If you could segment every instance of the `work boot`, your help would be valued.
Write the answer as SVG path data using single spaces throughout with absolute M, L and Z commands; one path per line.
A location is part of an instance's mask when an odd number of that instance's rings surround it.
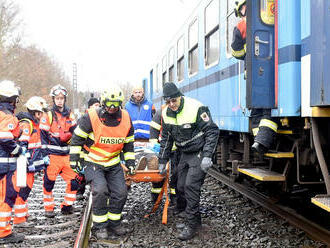
M 94 237 L 98 240 L 104 240 L 108 239 L 108 233 L 106 228 L 101 228 L 103 229 L 96 229 L 92 230 L 92 233 Z
M 120 236 L 130 233 L 133 231 L 131 228 L 125 227 L 121 224 L 120 225 L 109 227 L 108 226 L 108 231 L 111 233 L 116 234 L 114 235 Z
M 12 233 L 7 236 L 2 238 L 0 238 L 0 244 L 15 243 L 19 243 L 23 241 L 25 237 L 23 234 L 16 233 Z
M 176 223 L 176 229 L 180 229 L 181 230 L 187 227 L 187 225 L 183 222 L 180 222 Z
M 180 218 L 184 218 L 182 219 L 186 218 L 186 215 L 185 210 L 177 209 L 178 208 L 174 209 L 173 214 L 178 217 Z
M 193 227 L 195 228 L 188 226 L 186 226 L 181 232 L 178 236 L 179 239 L 183 241 L 192 239 L 197 234 L 199 229 L 201 228 L 199 227 Z
M 74 210 L 73 212 L 73 206 L 71 205 L 67 206 L 63 205 L 63 207 L 61 209 L 61 213 L 64 215 L 68 215 L 73 214 Z
M 137 170 L 144 170 L 146 168 L 147 164 L 147 158 L 145 156 L 141 156 L 137 163 L 136 171 Z
M 45 211 L 45 217 L 50 218 L 54 218 L 55 216 L 55 215 L 54 211 Z
M 148 170 L 158 170 L 158 160 L 157 156 L 151 156 L 148 161 Z
M 268 149 L 264 146 L 261 144 L 257 142 L 254 142 L 254 143 L 251 148 L 252 148 L 252 150 L 258 153 L 259 153 L 259 155 L 263 156 L 264 154 L 265 153 L 266 153 Z

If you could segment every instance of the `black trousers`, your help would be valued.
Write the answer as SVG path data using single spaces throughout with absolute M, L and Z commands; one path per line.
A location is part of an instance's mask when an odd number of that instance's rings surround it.
M 205 177 L 206 173 L 201 170 L 200 164 L 202 159 L 201 152 L 197 152 L 193 153 L 182 153 L 178 167 L 178 177 L 177 190 L 178 194 L 185 196 L 180 199 L 186 199 L 181 203 L 180 207 L 185 206 L 185 210 L 187 217 L 188 225 L 193 228 L 201 225 L 200 204 L 201 187 L 204 182 Z
M 127 188 L 125 182 L 123 170 L 120 164 L 115 165 L 108 168 L 104 168 L 103 166 L 93 163 L 89 162 L 85 162 L 87 166 L 86 165 L 85 174 L 87 183 L 91 182 L 92 196 L 93 228 L 98 229 L 105 228 L 109 226 L 113 227 L 119 225 L 121 220 L 121 214 L 127 198 Z
M 173 151 L 171 152 L 170 163 L 171 167 L 170 184 L 169 182 L 170 190 L 171 195 L 170 193 L 171 200 L 177 199 L 176 202 L 183 201 L 179 198 L 181 197 L 185 197 L 183 196 L 178 195 L 177 191 L 178 171 L 177 169 L 180 158 L 180 152 L 178 151 Z M 162 188 L 164 181 L 157 183 L 152 183 L 152 188 L 154 189 L 158 189 Z M 151 193 L 153 201 L 154 200 L 155 201 L 158 197 L 159 193 Z M 173 189 L 175 192 L 175 194 L 173 194 Z

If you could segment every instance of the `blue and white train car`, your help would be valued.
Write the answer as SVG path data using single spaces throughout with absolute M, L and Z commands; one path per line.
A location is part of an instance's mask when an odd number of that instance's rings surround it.
M 162 104 L 162 85 L 169 81 L 174 82 L 185 95 L 197 99 L 210 108 L 214 120 L 222 131 L 216 156 L 221 171 L 242 177 L 252 177 L 263 182 L 276 181 L 279 189 L 289 194 L 296 188 L 301 188 L 310 195 L 323 194 L 312 199 L 313 203 L 330 212 L 330 178 L 329 174 L 330 156 L 330 62 L 330 0 L 247 0 L 247 53 L 245 61 L 239 61 L 230 55 L 233 30 L 239 20 L 234 14 L 235 0 L 202 0 L 188 19 L 176 34 L 150 70 L 149 81 L 144 80 L 144 86 L 157 108 Z M 262 159 L 249 148 L 253 140 L 250 113 L 252 108 L 271 109 L 271 114 L 280 124 L 276 144 Z M 231 166 L 234 161 L 240 166 Z M 246 80 L 244 73 L 246 68 Z

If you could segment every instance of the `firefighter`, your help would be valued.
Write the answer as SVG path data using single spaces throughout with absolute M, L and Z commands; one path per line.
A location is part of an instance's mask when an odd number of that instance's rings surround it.
M 11 221 L 12 211 L 17 195 L 18 188 L 16 186 L 16 175 L 14 174 L 17 164 L 17 156 L 21 154 L 25 154 L 25 148 L 20 146 L 15 140 L 19 135 L 19 128 L 18 119 L 14 116 L 14 112 L 19 95 L 19 90 L 12 81 L 4 80 L 0 82 L 0 158 L 0 231 L 0 244 L 22 242 L 24 239 L 24 235 L 12 232 L 12 228 Z
M 177 237 L 182 240 L 188 240 L 194 237 L 201 226 L 201 217 L 199 207 L 201 188 L 207 171 L 212 165 L 212 156 L 216 147 L 219 133 L 218 127 L 212 120 L 209 109 L 198 101 L 194 99 L 184 96 L 179 90 L 174 83 L 165 83 L 163 89 L 163 97 L 167 104 L 162 113 L 162 132 L 160 145 L 159 162 L 159 170 L 163 175 L 166 171 L 166 162 L 169 160 L 172 147 L 174 142 L 181 154 L 181 157 L 178 166 L 178 177 L 177 190 L 186 198 L 185 208 L 181 208 L 186 212 L 187 223 Z
M 26 222 L 28 212 L 27 199 L 31 191 L 34 181 L 34 176 L 35 172 L 39 172 L 43 170 L 49 163 L 49 159 L 48 155 L 42 147 L 41 142 L 39 124 L 44 111 L 47 107 L 45 100 L 42 98 L 37 96 L 33 96 L 27 101 L 25 105 L 28 112 L 20 112 L 17 116 L 19 123 L 20 131 L 19 144 L 27 149 L 28 153 L 27 182 L 27 187 L 21 188 L 19 190 L 14 207 L 15 211 L 15 216 L 13 222 L 15 224 L 21 224 Z
M 268 151 L 268 150 L 275 141 L 278 125 L 278 123 L 271 116 L 271 109 L 253 108 L 251 110 L 252 128 L 253 134 L 255 138 L 252 148 L 254 151 L 258 152 L 261 156 Z M 236 7 L 234 10 L 236 17 L 242 18 L 234 29 L 233 34 L 233 40 L 231 45 L 232 49 L 232 55 L 236 58 L 240 60 L 245 60 L 246 50 L 246 10 L 246 0 L 244 0 L 236 3 Z M 246 79 L 246 69 L 244 76 Z
M 92 212 L 93 226 L 92 234 L 98 239 L 106 239 L 112 234 L 120 236 L 132 231 L 121 225 L 121 216 L 123 208 L 127 198 L 127 190 L 125 182 L 123 169 L 120 165 L 120 153 L 123 153 L 126 166 L 129 170 L 129 174 L 134 174 L 135 170 L 134 141 L 134 129 L 129 114 L 120 108 L 124 98 L 122 91 L 118 87 L 114 87 L 106 91 L 101 94 L 101 108 L 97 109 L 91 108 L 81 119 L 78 126 L 74 132 L 71 144 L 70 153 L 70 163 L 72 168 L 78 172 L 82 169 L 80 161 L 80 153 L 83 147 L 89 152 L 85 158 L 85 173 L 86 181 L 91 183 L 93 197 L 92 201 L 93 208 Z M 86 146 L 89 137 L 93 139 L 93 143 L 90 147 Z
M 150 135 L 150 125 L 155 109 L 154 105 L 148 100 L 144 97 L 144 91 L 142 87 L 134 87 L 133 91 L 129 102 L 126 103 L 125 108 L 131 117 L 134 128 L 134 135 L 135 141 L 142 142 L 148 142 Z
M 177 178 L 177 165 L 179 161 L 180 155 L 175 146 L 175 144 L 172 148 L 170 157 L 171 165 L 170 191 L 171 205 L 176 207 L 178 202 L 179 206 L 183 200 L 179 195 L 178 199 L 176 196 Z M 166 105 L 163 105 L 161 109 L 155 113 L 150 126 L 150 143 L 153 144 L 153 149 L 159 154 L 159 143 L 161 139 L 162 124 L 161 119 L 161 115 L 162 109 L 164 109 Z M 158 183 L 152 183 L 151 196 L 152 202 L 156 201 L 163 185 L 163 181 Z M 181 212 L 179 211 L 175 211 L 175 214 Z M 183 208 L 178 208 L 181 209 Z
M 56 85 L 51 89 L 50 94 L 53 100 L 53 105 L 52 110 L 42 117 L 40 124 L 41 136 L 42 145 L 46 147 L 49 154 L 50 162 L 45 171 L 43 187 L 45 216 L 52 219 L 55 215 L 54 210 L 55 204 L 52 192 L 57 176 L 60 174 L 66 183 L 66 193 L 64 197 L 64 201 L 61 204 L 61 213 L 65 215 L 73 213 L 73 204 L 76 199 L 76 194 L 79 184 L 76 179 L 77 174 L 70 168 L 69 155 L 69 143 L 76 125 L 76 121 L 74 116 L 70 109 L 66 105 L 66 101 L 68 94 L 67 90 L 62 85 Z

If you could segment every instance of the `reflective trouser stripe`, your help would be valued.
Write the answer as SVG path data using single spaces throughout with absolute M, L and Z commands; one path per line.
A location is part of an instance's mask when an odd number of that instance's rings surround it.
M 44 206 L 45 211 L 53 211 L 55 206 L 54 199 L 51 192 L 49 193 L 51 194 L 45 194 L 45 193 L 46 192 L 44 188 Z
M 159 194 L 161 192 L 161 188 L 152 188 L 151 191 L 153 193 Z
M 121 218 L 121 214 L 116 214 L 108 212 L 108 219 L 116 221 L 116 220 L 120 220 Z
M 256 136 L 259 130 L 259 128 L 254 128 L 252 129 L 253 135 L 254 136 Z
M 267 127 L 271 129 L 275 132 L 277 132 L 278 125 L 274 122 L 270 120 L 266 119 L 262 119 L 259 124 L 259 128 L 263 126 L 266 127 Z
M 9 225 L 9 221 L 0 221 L 0 227 L 7 227 Z
M 170 194 L 176 194 L 176 192 L 174 188 L 170 188 Z
M 100 223 L 106 222 L 108 220 L 108 216 L 107 214 L 99 216 L 93 214 L 92 216 L 93 222 Z

